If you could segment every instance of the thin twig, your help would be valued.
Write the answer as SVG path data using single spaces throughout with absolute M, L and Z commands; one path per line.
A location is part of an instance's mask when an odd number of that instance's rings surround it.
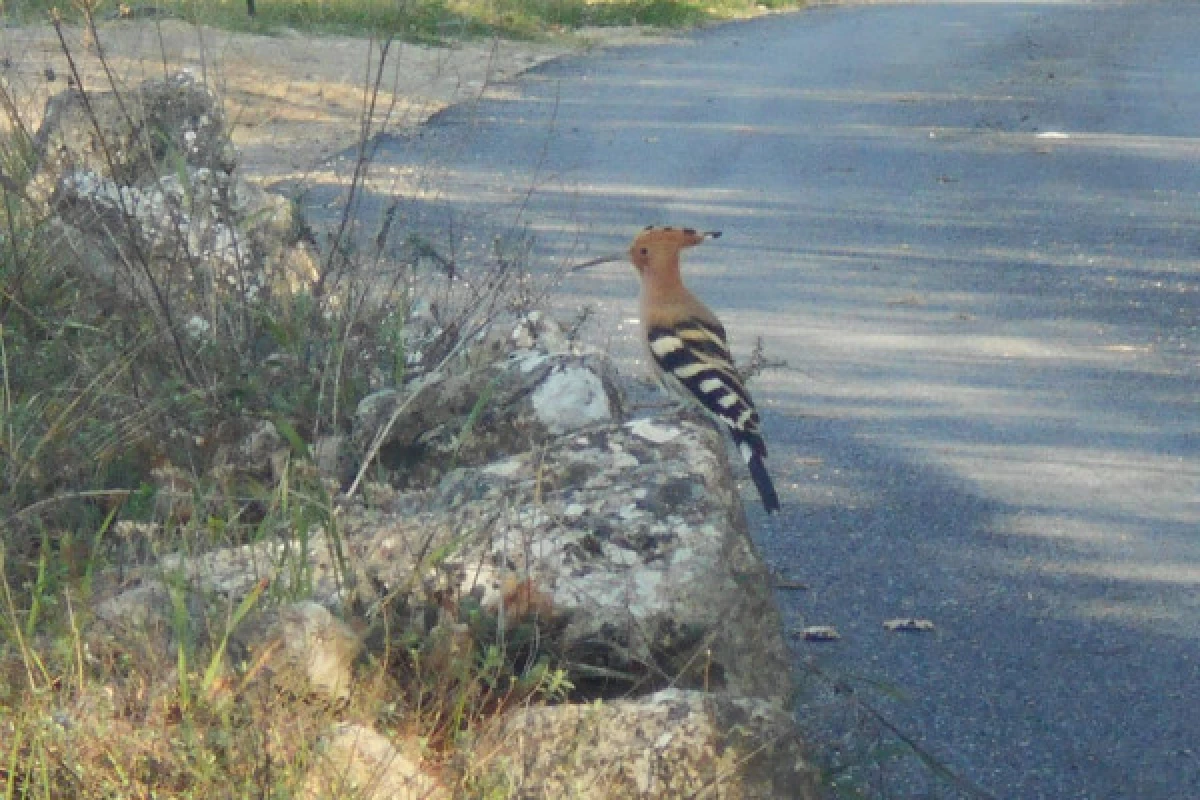
M 372 132 L 372 125 L 385 71 L 388 55 L 395 37 L 389 36 L 380 45 L 380 55 L 374 78 L 370 80 L 370 69 L 368 65 L 368 82 L 364 89 L 362 118 L 358 144 L 358 152 L 346 202 L 337 230 L 331 241 L 329 253 L 325 266 L 313 290 L 314 296 L 320 297 L 324 291 L 327 280 L 336 272 L 340 272 L 340 263 L 335 266 L 335 260 L 341 256 L 346 235 L 354 216 L 359 194 L 365 184 L 373 153 L 368 151 Z
M 833 687 L 836 692 L 847 697 L 850 701 L 911 750 L 914 755 L 930 770 L 967 794 L 980 800 L 997 800 L 996 796 L 950 769 L 907 733 L 885 716 L 879 709 L 847 689 L 845 682 L 828 673 L 814 663 L 810 662 L 805 666 L 811 673 Z
M 11 521 L 27 516 L 40 508 L 57 503 L 80 499 L 111 497 L 128 497 L 134 490 L 126 489 L 112 489 L 110 490 L 88 490 L 58 494 L 33 503 L 15 512 L 10 517 Z

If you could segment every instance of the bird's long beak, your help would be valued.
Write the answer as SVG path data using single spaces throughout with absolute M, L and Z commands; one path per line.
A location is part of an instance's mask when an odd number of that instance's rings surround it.
M 620 252 L 603 256 L 573 265 L 566 271 L 569 273 L 577 272 L 590 267 L 602 264 L 626 260 L 628 256 L 626 252 Z

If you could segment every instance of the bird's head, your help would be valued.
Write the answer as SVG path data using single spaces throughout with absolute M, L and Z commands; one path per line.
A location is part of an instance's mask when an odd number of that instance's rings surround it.
M 721 231 L 700 231 L 690 228 L 681 228 L 648 226 L 636 236 L 629 250 L 629 259 L 640 274 L 653 264 L 668 262 L 674 263 L 682 249 L 694 246 L 708 239 L 720 237 Z

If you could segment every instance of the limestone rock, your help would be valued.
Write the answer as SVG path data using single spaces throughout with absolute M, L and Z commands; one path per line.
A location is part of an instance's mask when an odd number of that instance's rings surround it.
M 472 597 L 494 612 L 514 603 L 512 587 L 523 586 L 522 606 L 533 609 L 557 631 L 555 647 L 589 668 L 571 678 L 602 693 L 659 685 L 712 688 L 784 704 L 791 691 L 791 669 L 778 615 L 770 596 L 766 571 L 750 540 L 721 439 L 707 420 L 679 411 L 650 421 L 596 426 L 485 466 L 455 470 L 429 493 L 400 493 L 381 509 L 346 514 L 341 526 L 369 583 L 387 590 L 411 585 L 433 596 Z M 445 554 L 433 570 L 423 559 L 431 551 Z
M 264 580 L 288 597 L 307 590 L 330 606 L 341 607 L 345 589 L 334 562 L 333 549 L 320 530 L 306 539 L 307 550 L 298 547 L 295 540 L 270 538 L 255 544 L 218 549 L 198 555 L 168 554 L 152 565 L 125 570 L 119 585 L 111 586 L 113 576 L 101 575 L 97 583 L 102 586 L 92 604 L 92 623 L 86 634 L 90 647 L 97 651 L 135 653 L 148 664 L 172 662 L 181 631 L 198 650 L 212 648 L 232 610 Z M 323 665 L 351 663 L 358 644 L 332 616 L 303 604 L 290 610 L 254 610 L 234 633 L 235 655 L 247 663 L 272 642 L 284 646 L 279 658 L 266 665 L 274 670 L 298 666 L 319 692 L 345 684 L 342 678 L 326 679 L 322 675 L 345 675 Z M 343 655 L 322 655 L 313 650 L 319 646 Z M 176 603 L 187 613 L 182 621 L 175 614 Z
M 539 311 L 532 311 L 514 319 L 502 318 L 495 321 L 474 337 L 473 341 L 468 342 L 463 352 L 462 365 L 469 369 L 487 366 L 506 359 L 511 353 L 519 351 L 537 351 L 550 355 L 568 354 L 573 352 L 568 337 L 557 320 Z
M 532 311 L 522 316 L 513 327 L 510 337 L 515 346 L 521 349 L 540 349 L 552 354 L 572 352 L 570 338 L 556 319 L 539 311 Z
M 814 800 L 819 797 L 815 771 L 808 763 L 790 715 L 763 701 L 668 689 L 643 698 L 593 704 L 534 707 L 508 713 L 477 749 L 490 754 L 490 769 L 505 776 L 514 796 L 525 798 L 576 798 L 580 800 L 670 799 L 688 797 L 710 797 L 728 800 Z
M 291 201 L 246 183 L 235 171 L 236 155 L 229 141 L 225 117 L 211 92 L 186 73 L 116 92 L 68 92 L 52 97 L 34 143 L 40 161 L 26 189 L 31 198 L 47 206 L 46 241 L 56 262 L 70 265 L 96 294 L 95 301 L 105 313 L 125 302 L 152 310 L 200 343 L 242 323 L 237 314 L 269 297 L 310 290 L 317 282 L 318 258 L 311 235 Z
M 525 452 L 562 434 L 618 418 L 621 397 L 610 364 L 597 356 L 561 354 L 516 349 L 503 359 L 465 372 L 428 374 L 400 390 L 379 391 L 363 400 L 357 410 L 354 437 L 359 452 L 363 454 L 397 409 L 401 409 L 380 450 L 380 460 L 398 486 L 427 486 L 455 466 L 484 464 L 513 453 Z
M 230 631 L 229 654 L 232 664 L 255 671 L 251 678 L 267 677 L 294 693 L 310 693 L 338 701 L 347 699 L 352 688 L 352 666 L 361 648 L 360 636 L 316 602 L 299 602 L 276 608 L 252 609 L 240 626 Z M 198 583 L 172 590 L 160 582 L 150 581 L 95 603 L 93 621 L 86 638 L 91 651 L 137 654 L 141 664 L 171 664 L 182 632 L 191 646 L 207 652 L 221 639 L 233 600 L 214 598 L 208 588 Z M 186 611 L 185 630 L 181 631 L 173 607 L 180 598 Z M 249 589 L 240 587 L 229 595 L 239 602 Z
M 199 319 L 188 327 L 195 338 L 202 338 L 212 327 L 209 299 L 235 297 L 254 303 L 268 297 L 310 289 L 317 279 L 317 256 L 290 201 L 249 185 L 239 178 L 205 169 L 189 168 L 183 176 L 167 175 L 147 186 L 127 186 L 92 172 L 76 171 L 62 175 L 49 201 L 56 218 L 52 225 L 55 247 L 78 262 L 77 269 L 104 291 L 126 302 L 168 300 L 174 303 L 180 320 Z
M 260 580 L 269 580 L 281 593 L 293 595 L 310 587 L 313 598 L 332 607 L 340 606 L 345 588 L 333 555 L 334 547 L 323 530 L 317 530 L 302 536 L 271 537 L 257 543 L 228 548 L 220 548 L 196 555 L 170 554 L 163 556 L 156 565 L 132 570 L 132 575 L 148 584 L 153 584 L 164 572 L 200 592 L 237 601 L 249 593 Z M 302 540 L 307 549 L 298 546 Z
M 301 795 L 305 800 L 323 800 L 330 798 L 352 797 L 358 800 L 448 800 L 450 795 L 433 776 L 422 769 L 419 761 L 400 752 L 387 737 L 369 728 L 354 724 L 341 724 L 327 737 L 318 760 L 307 776 Z
M 361 648 L 361 640 L 346 624 L 335 617 L 324 607 L 314 602 L 299 602 L 282 607 L 236 633 L 236 642 L 245 653 L 246 664 L 256 666 L 262 665 L 281 684 L 293 691 L 304 690 L 339 701 L 349 698 L 352 682 L 352 666 Z
M 50 98 L 39 130 L 34 139 L 35 152 L 40 156 L 38 172 L 30 186 L 31 197 L 47 199 L 61 176 L 76 172 L 93 173 L 122 186 L 142 186 L 155 182 L 161 174 L 174 172 L 175 166 L 163 163 L 174 157 L 191 167 L 232 173 L 238 157 L 229 139 L 224 115 L 213 93 L 184 71 L 164 79 L 148 81 L 137 88 L 85 94 L 75 88 Z
M 280 591 L 294 590 L 298 563 L 315 599 L 334 608 L 345 604 L 348 582 L 361 592 L 397 590 L 444 605 L 455 597 L 511 619 L 534 614 L 553 634 L 553 648 L 581 666 L 571 678 L 583 689 L 604 695 L 669 685 L 709 689 L 786 704 L 792 690 L 790 662 L 764 565 L 750 541 L 719 433 L 703 418 L 677 411 L 654 419 L 592 428 L 485 466 L 457 469 L 431 491 L 396 493 L 381 509 L 346 509 L 339 519 L 340 544 L 355 574 L 341 577 L 325 534 L 310 533 L 304 553 L 290 540 L 271 540 L 190 557 L 168 556 L 146 574 L 144 592 L 164 570 L 203 594 L 238 600 L 261 579 L 273 580 Z M 433 552 L 441 554 L 435 565 L 425 559 Z
M 515 316 L 505 313 L 500 315 L 464 341 L 461 325 L 442 319 L 447 312 L 435 313 L 436 304 L 423 297 L 417 297 L 406 314 L 404 342 L 407 374 L 411 378 L 423 377 L 443 366 L 454 372 L 466 372 L 492 366 L 509 358 L 513 353 L 534 351 L 553 356 L 579 354 L 569 336 L 556 319 L 538 310 Z M 449 356 L 446 364 L 441 363 Z
M 147 582 L 146 584 L 132 587 L 96 602 L 93 607 L 93 620 L 86 636 L 89 652 L 96 654 L 115 652 L 134 656 L 138 663 L 153 664 L 167 664 L 178 642 L 178 632 L 172 616 L 172 597 L 167 587 L 160 582 Z M 195 594 L 186 593 L 184 599 L 189 619 L 203 619 L 203 604 Z M 201 625 L 194 628 L 199 634 L 205 630 Z
M 610 420 L 613 416 L 608 393 L 602 380 L 594 371 L 578 366 L 569 366 L 549 374 L 545 380 L 532 394 L 530 400 L 535 417 L 550 434 L 562 434 L 583 428 L 593 423 Z

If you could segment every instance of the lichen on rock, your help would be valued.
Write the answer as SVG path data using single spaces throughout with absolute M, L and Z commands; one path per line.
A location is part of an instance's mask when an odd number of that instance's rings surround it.
M 82 92 L 73 89 L 52 97 L 33 143 L 38 164 L 25 192 L 48 211 L 47 244 L 97 292 L 97 302 L 155 308 L 196 339 L 219 333 L 222 305 L 251 306 L 312 289 L 318 280 L 318 258 L 311 235 L 292 202 L 250 184 L 236 171 L 237 154 L 229 140 L 225 118 L 215 95 L 185 72 L 127 90 Z
M 790 666 L 763 567 L 749 539 L 720 438 L 709 423 L 685 412 L 674 412 L 656 419 L 657 426 L 678 431 L 669 442 L 649 441 L 636 433 L 638 425 L 599 424 L 489 465 L 455 470 L 429 492 L 400 494 L 386 507 L 345 517 L 343 526 L 369 579 L 386 589 L 407 585 L 478 599 L 485 608 L 500 608 L 509 581 L 530 581 L 548 600 L 563 628 L 558 646 L 568 653 L 586 653 L 588 664 L 628 677 L 628 685 L 704 686 L 783 703 L 791 692 Z M 434 570 L 421 561 L 424 554 L 435 551 L 447 553 Z
M 591 800 L 623 800 L 629 798 L 719 797 L 728 800 L 814 800 L 820 796 L 813 771 L 789 714 L 759 700 L 669 689 L 643 697 L 592 704 L 521 709 L 503 718 L 483 738 L 479 750 L 494 753 L 494 770 L 503 774 L 515 796 L 534 798 L 587 798 Z

